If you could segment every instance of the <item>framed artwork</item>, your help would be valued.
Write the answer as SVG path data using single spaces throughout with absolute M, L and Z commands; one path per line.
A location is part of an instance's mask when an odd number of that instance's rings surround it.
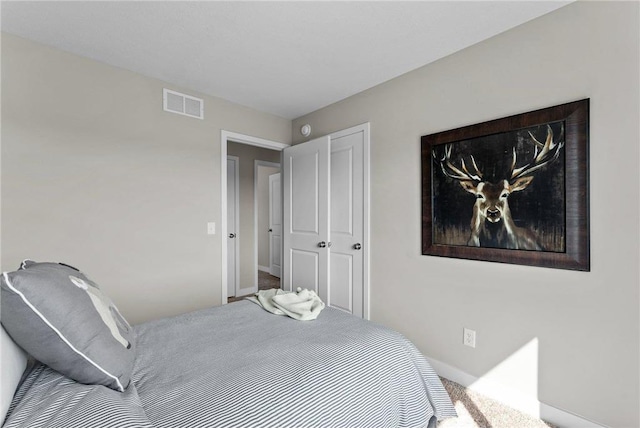
M 578 101 L 442 132 L 423 136 L 421 140 L 422 180 L 422 254 L 585 271 L 590 270 L 589 233 L 588 140 L 589 118 L 589 99 Z

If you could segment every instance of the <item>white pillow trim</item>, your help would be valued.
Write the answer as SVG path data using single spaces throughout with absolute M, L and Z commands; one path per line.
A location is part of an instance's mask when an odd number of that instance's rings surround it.
M 100 371 L 109 377 L 115 380 L 116 383 L 120 392 L 124 392 L 124 389 L 117 376 L 113 375 L 104 369 L 79 350 L 74 347 L 60 331 L 47 320 L 45 316 L 38 311 L 31 303 L 22 292 L 13 287 L 6 272 L 3 272 L 3 276 L 8 287 L 14 292 L 19 295 L 29 308 L 43 320 L 71 349 Z
M 26 262 L 31 261 L 33 260 L 30 259 L 24 259 L 21 263 L 19 270 L 23 270 L 26 269 Z

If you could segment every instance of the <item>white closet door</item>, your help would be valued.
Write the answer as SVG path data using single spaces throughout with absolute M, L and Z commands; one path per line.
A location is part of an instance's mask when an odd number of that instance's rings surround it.
M 363 318 L 364 288 L 364 177 L 364 131 L 360 129 L 355 132 L 343 132 L 331 135 L 331 146 L 330 220 L 331 228 L 330 271 L 329 290 L 327 304 Z
M 283 279 L 283 289 L 294 290 L 298 287 L 314 290 L 326 302 L 328 298 L 329 268 L 329 206 L 330 137 L 327 136 L 288 148 L 283 151 L 282 175 L 283 183 Z
M 299 287 L 313 289 L 330 306 L 363 318 L 368 318 L 368 276 L 369 262 L 368 215 L 369 175 L 368 171 L 369 153 L 369 125 L 365 124 L 334 133 L 328 136 L 284 149 L 283 178 L 284 219 L 283 224 L 284 254 L 283 265 L 283 288 L 288 291 Z

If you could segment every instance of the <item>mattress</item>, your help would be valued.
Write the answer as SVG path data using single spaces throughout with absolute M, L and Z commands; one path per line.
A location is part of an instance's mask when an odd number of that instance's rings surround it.
M 135 327 L 138 350 L 131 385 L 123 394 L 104 387 L 78 384 L 41 365 L 36 365 L 18 391 L 9 412 L 5 427 L 137 427 L 178 428 L 207 427 L 425 427 L 435 425 L 435 420 L 455 416 L 455 410 L 437 375 L 413 344 L 398 332 L 327 307 L 316 320 L 304 322 L 270 314 L 251 302 L 241 301 L 223 306 L 150 322 Z

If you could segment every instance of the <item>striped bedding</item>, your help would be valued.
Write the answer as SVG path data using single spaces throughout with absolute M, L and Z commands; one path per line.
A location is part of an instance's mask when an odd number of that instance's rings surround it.
M 111 428 L 135 427 L 140 428 L 153 428 L 143 409 L 135 387 L 128 387 L 123 394 L 102 385 L 88 385 L 80 384 L 62 375 L 41 363 L 37 363 L 29 372 L 16 393 L 8 411 L 8 415 L 3 426 L 7 428 L 54 428 Z
M 400 334 L 376 324 L 359 319 L 327 307 L 315 321 L 303 322 L 270 314 L 251 302 L 241 301 L 224 306 L 142 324 L 136 327 L 138 352 L 134 369 L 132 386 L 123 394 L 102 387 L 76 384 L 44 366 L 36 366 L 15 396 L 5 428 L 26 427 L 203 428 L 224 427 L 434 427 L 436 420 L 456 415 L 448 396 L 436 374 L 412 344 Z

